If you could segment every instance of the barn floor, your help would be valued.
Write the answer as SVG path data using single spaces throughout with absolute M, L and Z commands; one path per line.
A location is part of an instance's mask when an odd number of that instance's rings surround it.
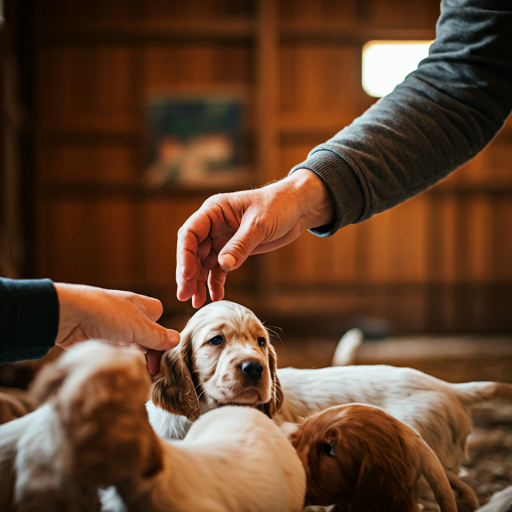
M 496 380 L 512 383 L 512 337 L 495 337 L 462 336 L 458 337 L 424 337 L 394 338 L 378 341 L 365 341 L 356 351 L 354 364 L 386 364 L 412 367 L 448 381 L 457 382 L 476 380 Z M 469 440 L 468 457 L 463 467 L 463 478 L 474 490 L 481 505 L 485 504 L 494 493 L 512 484 L 512 404 L 495 403 L 473 409 L 475 429 Z M 282 342 L 274 340 L 280 367 L 290 366 L 306 368 L 326 366 L 330 364 L 338 339 L 320 338 L 299 339 L 281 334 Z

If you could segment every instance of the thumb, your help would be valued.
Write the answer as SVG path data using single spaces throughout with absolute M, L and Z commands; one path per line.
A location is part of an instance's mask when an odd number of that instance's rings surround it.
M 263 236 L 260 231 L 255 229 L 253 221 L 246 221 L 244 217 L 238 230 L 219 253 L 218 260 L 220 267 L 226 271 L 230 271 L 240 267 L 251 254 L 254 249 L 263 241 Z
M 159 373 L 161 357 L 167 351 L 175 347 L 180 341 L 180 334 L 174 330 L 166 329 L 158 324 L 155 324 L 158 334 L 157 336 L 153 336 L 150 342 L 146 341 L 142 346 L 146 349 L 146 354 L 145 354 L 148 372 L 153 377 Z

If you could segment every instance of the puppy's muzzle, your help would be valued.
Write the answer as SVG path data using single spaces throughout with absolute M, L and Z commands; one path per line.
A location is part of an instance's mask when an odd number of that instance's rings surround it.
M 254 382 L 257 382 L 261 378 L 264 369 L 262 364 L 256 360 L 248 360 L 243 362 L 240 366 L 240 368 L 245 377 Z

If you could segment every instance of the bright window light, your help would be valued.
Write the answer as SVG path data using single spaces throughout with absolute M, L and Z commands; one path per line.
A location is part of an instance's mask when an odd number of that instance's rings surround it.
M 416 69 L 420 61 L 428 56 L 428 51 L 432 41 L 370 41 L 364 45 L 362 59 L 362 85 L 366 93 L 375 97 L 383 97 L 389 93 L 411 72 Z

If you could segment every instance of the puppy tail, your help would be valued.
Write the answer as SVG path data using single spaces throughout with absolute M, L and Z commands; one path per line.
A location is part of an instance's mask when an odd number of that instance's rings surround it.
M 441 512 L 457 512 L 457 507 L 454 495 L 448 479 L 443 467 L 435 454 L 419 435 L 417 438 L 418 444 L 418 450 L 421 460 L 421 468 L 423 474 L 431 488 L 440 507 Z
M 505 399 L 512 400 L 512 384 L 497 382 L 483 381 L 485 382 L 476 382 L 458 383 L 450 385 L 457 395 L 459 399 L 464 405 L 469 406 L 477 404 L 483 401 L 499 399 Z
M 364 336 L 362 331 L 356 327 L 346 332 L 339 341 L 332 360 L 331 366 L 343 366 L 352 365 L 354 362 L 357 349 L 361 344 Z

